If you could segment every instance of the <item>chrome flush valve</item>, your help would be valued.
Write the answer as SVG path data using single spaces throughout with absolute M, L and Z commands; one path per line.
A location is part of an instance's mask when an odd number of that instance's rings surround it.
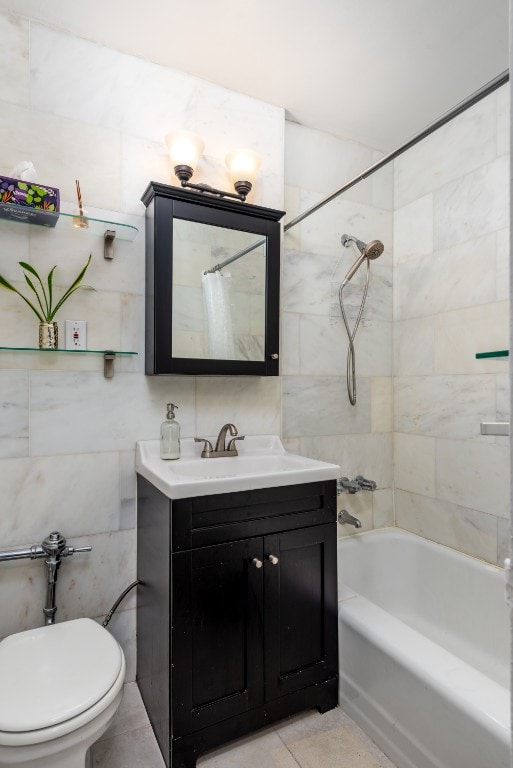
M 47 571 L 47 594 L 46 605 L 43 610 L 45 617 L 45 624 L 54 624 L 57 609 L 55 602 L 55 593 L 58 571 L 63 557 L 67 557 L 76 553 L 91 552 L 92 546 L 78 547 L 66 546 L 66 539 L 57 531 L 52 531 L 43 541 L 40 545 L 32 545 L 29 549 L 0 551 L 0 562 L 9 560 L 46 558 L 45 563 Z

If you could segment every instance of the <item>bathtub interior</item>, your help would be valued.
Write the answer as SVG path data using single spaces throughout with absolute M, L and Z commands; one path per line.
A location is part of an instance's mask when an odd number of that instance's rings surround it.
M 353 592 L 359 594 L 475 668 L 502 686 L 509 687 L 509 616 L 504 596 L 504 577 L 501 569 L 433 543 L 413 534 L 395 528 L 355 535 L 340 542 L 339 555 L 339 597 L 343 599 Z

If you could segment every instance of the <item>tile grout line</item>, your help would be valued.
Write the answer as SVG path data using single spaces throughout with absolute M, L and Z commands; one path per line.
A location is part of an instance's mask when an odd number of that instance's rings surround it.
M 302 768 L 301 764 L 297 760 L 287 744 L 281 736 L 278 730 L 274 728 L 273 730 L 280 740 L 292 758 L 294 762 L 298 767 L 298 768 Z

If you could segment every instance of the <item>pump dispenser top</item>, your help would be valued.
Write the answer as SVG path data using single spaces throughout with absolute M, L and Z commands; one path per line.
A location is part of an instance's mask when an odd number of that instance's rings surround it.
M 167 408 L 166 420 L 161 424 L 160 435 L 160 457 L 164 460 L 173 460 L 180 458 L 180 425 L 176 420 L 174 411 L 178 406 L 168 402 Z

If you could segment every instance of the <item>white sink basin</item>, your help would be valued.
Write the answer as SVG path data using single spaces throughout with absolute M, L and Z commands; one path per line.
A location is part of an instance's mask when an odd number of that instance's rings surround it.
M 160 459 L 160 440 L 141 441 L 137 443 L 136 458 L 136 470 L 170 499 L 177 499 L 198 496 L 335 479 L 340 476 L 340 466 L 286 452 L 278 436 L 247 436 L 244 441 L 237 442 L 238 457 L 200 458 L 202 445 L 189 438 L 181 439 L 181 459 L 168 461 Z M 215 445 L 216 437 L 208 438 Z

